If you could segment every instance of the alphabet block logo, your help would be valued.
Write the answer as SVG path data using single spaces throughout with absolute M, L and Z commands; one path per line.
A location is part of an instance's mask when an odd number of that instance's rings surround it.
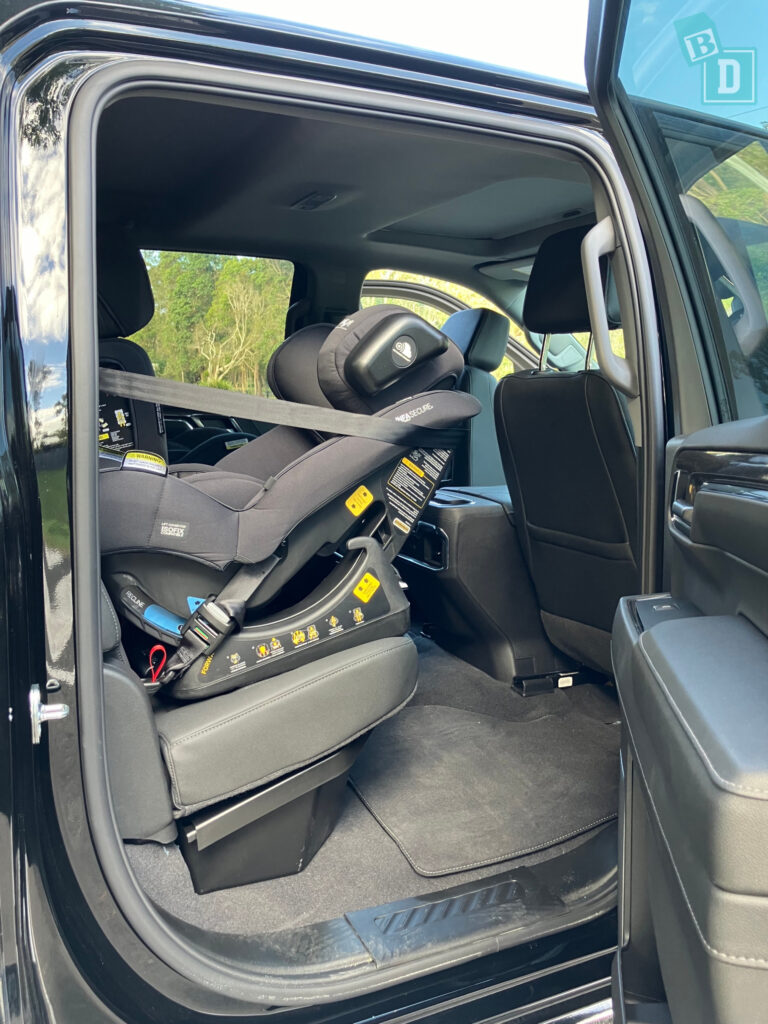
M 690 67 L 699 67 L 702 80 L 702 102 L 706 105 L 750 105 L 757 103 L 756 88 L 756 48 L 724 48 L 721 44 L 715 25 L 709 17 L 700 13 L 678 20 L 674 23 L 683 56 Z
M 707 60 L 717 55 L 721 49 L 715 25 L 710 18 L 702 14 L 697 14 L 676 21 L 675 26 L 684 57 L 689 65 L 694 65 Z
M 723 50 L 713 59 L 703 65 L 703 102 L 707 104 L 754 104 L 756 100 L 756 52 L 754 48 L 747 49 L 731 49 Z

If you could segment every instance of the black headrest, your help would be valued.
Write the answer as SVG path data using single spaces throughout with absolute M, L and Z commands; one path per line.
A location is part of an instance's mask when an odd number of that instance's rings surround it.
M 523 318 L 527 330 L 542 334 L 569 333 L 590 331 L 591 327 L 581 260 L 581 243 L 590 227 L 577 227 L 548 236 L 541 244 L 534 261 L 524 301 Z
M 126 337 L 139 330 L 151 320 L 154 312 L 154 301 L 148 274 L 141 252 L 117 232 L 104 232 L 99 235 L 97 246 L 98 329 L 100 338 Z
M 452 387 L 463 370 L 464 360 L 456 345 L 441 332 L 414 313 L 395 305 L 376 305 L 356 312 L 345 318 L 329 335 L 320 349 L 317 366 L 317 375 L 321 390 L 334 408 L 365 413 L 375 412 L 406 397 L 430 390 Z
M 467 365 L 490 372 L 497 369 L 505 355 L 509 337 L 510 324 L 508 318 L 493 310 L 486 308 L 477 308 L 458 311 L 450 316 L 443 325 L 442 330 L 457 346 L 463 354 Z
M 330 403 L 324 394 L 318 381 L 317 369 L 319 352 L 326 339 L 335 328 L 332 324 L 307 325 L 288 337 L 272 354 L 267 367 L 267 377 L 270 388 L 275 396 L 280 399 L 323 407 L 330 407 Z
M 523 311 L 523 321 L 529 331 L 545 334 L 589 332 L 591 327 L 581 259 L 581 243 L 591 226 L 574 228 L 551 235 L 542 242 L 535 258 L 526 292 Z M 614 277 L 606 260 L 602 260 L 608 319 L 611 328 L 620 326 L 620 312 Z

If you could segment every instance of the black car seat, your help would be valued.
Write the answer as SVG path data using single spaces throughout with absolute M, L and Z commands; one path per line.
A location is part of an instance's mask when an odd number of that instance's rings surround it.
M 620 597 L 640 591 L 638 560 L 638 475 L 636 450 L 626 411 L 615 389 L 598 370 L 575 372 L 524 371 L 503 378 L 495 393 L 495 413 L 501 456 L 512 499 L 521 544 L 536 590 L 543 624 L 552 643 L 587 666 L 611 673 L 610 640 L 613 617 Z M 523 311 L 526 328 L 541 334 L 591 331 L 579 248 L 587 229 L 576 228 L 549 236 L 541 245 L 532 269 Z
M 138 452 L 102 456 L 100 521 L 104 579 L 119 613 L 165 647 L 169 665 L 158 678 L 176 698 L 197 699 L 279 673 L 331 651 L 344 649 L 369 639 L 402 634 L 408 626 L 408 607 L 391 564 L 441 479 L 451 452 L 444 445 L 445 432 L 473 417 L 480 408 L 473 397 L 450 390 L 416 391 L 420 382 L 452 379 L 464 364 L 460 354 L 445 336 L 415 315 L 395 307 L 374 307 L 351 315 L 329 333 L 318 351 L 316 377 L 323 395 L 334 408 L 373 412 L 376 417 L 422 429 L 418 446 L 350 436 L 317 437 L 292 427 L 277 427 L 210 467 L 180 466 L 171 473 L 162 461 Z
M 504 485 L 505 479 L 494 423 L 493 398 L 497 383 L 492 374 L 502 363 L 509 340 L 510 321 L 501 314 L 487 307 L 457 311 L 448 318 L 441 329 L 457 346 L 464 356 L 466 366 L 457 384 L 458 389 L 474 396 L 481 403 L 481 412 L 469 423 L 468 438 L 464 451 L 456 453 L 453 482 L 459 485 L 494 486 Z
M 99 364 L 103 367 L 154 376 L 154 369 L 146 351 L 125 336 L 138 331 L 151 320 L 154 312 L 154 300 L 145 264 L 139 250 L 125 243 L 119 234 L 104 232 L 99 235 L 97 251 L 98 282 L 97 296 L 99 345 Z M 99 402 L 99 444 L 114 451 L 123 452 L 136 448 L 154 453 L 166 459 L 168 455 L 167 441 L 162 411 L 156 403 L 135 401 L 100 391 Z

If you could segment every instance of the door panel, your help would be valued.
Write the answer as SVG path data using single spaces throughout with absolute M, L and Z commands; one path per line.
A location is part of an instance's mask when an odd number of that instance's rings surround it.
M 673 1024 L 736 1024 L 768 1018 L 768 722 L 768 416 L 706 429 L 670 446 L 671 478 L 667 524 L 671 573 L 671 594 L 623 600 L 614 625 L 613 661 L 624 720 L 623 760 L 625 789 L 622 818 L 622 947 L 617 962 L 616 1012 L 618 1021 L 646 1021 L 648 1012 L 668 1014 Z
M 650 245 L 665 248 L 675 272 L 656 280 L 669 365 L 682 365 L 683 346 L 690 345 L 709 389 L 711 426 L 669 443 L 665 546 L 670 593 L 623 600 L 616 615 L 612 646 L 615 675 L 624 717 L 620 940 L 615 972 L 614 1004 L 617 1021 L 670 1021 L 674 1024 L 731 1024 L 768 1020 L 768 684 L 768 338 L 768 78 L 758 44 L 768 37 L 768 8 L 763 0 L 705 0 L 694 8 L 680 0 L 592 4 L 587 74 L 593 100 L 641 205 Z M 683 411 L 686 377 L 668 380 L 669 420 L 688 430 Z
M 754 665 L 768 663 L 768 639 L 742 616 L 704 616 L 695 612 L 643 628 L 644 606 L 672 603 L 666 598 L 624 601 L 616 625 L 614 647 L 625 726 L 624 759 L 631 766 L 633 818 L 622 823 L 626 839 L 641 827 L 642 843 L 634 842 L 629 871 L 642 868 L 647 884 L 627 909 L 630 935 L 634 932 L 635 913 L 645 918 L 652 945 L 657 951 L 664 994 L 674 1024 L 723 1024 L 762 1020 L 768 996 L 768 870 L 764 853 L 768 839 L 768 745 L 755 716 L 768 717 L 768 689 Z M 622 954 L 636 987 L 624 995 L 644 1001 L 653 981 L 631 964 L 632 946 Z M 641 1009 L 628 1003 L 625 1020 L 644 1020 Z M 640 815 L 647 816 L 649 828 L 637 824 Z
M 673 592 L 692 601 L 705 613 L 714 615 L 735 614 L 744 616 L 763 632 L 768 633 L 768 416 L 726 424 L 692 435 L 678 448 L 673 459 L 668 517 L 671 582 Z

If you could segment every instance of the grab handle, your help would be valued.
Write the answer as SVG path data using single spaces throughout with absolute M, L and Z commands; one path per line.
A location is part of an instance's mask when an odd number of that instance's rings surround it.
M 586 234 L 581 245 L 581 255 L 587 301 L 598 363 L 603 375 L 619 390 L 632 398 L 638 395 L 637 375 L 629 359 L 623 359 L 612 352 L 604 288 L 600 267 L 600 258 L 616 250 L 617 244 L 611 217 L 605 217 Z

